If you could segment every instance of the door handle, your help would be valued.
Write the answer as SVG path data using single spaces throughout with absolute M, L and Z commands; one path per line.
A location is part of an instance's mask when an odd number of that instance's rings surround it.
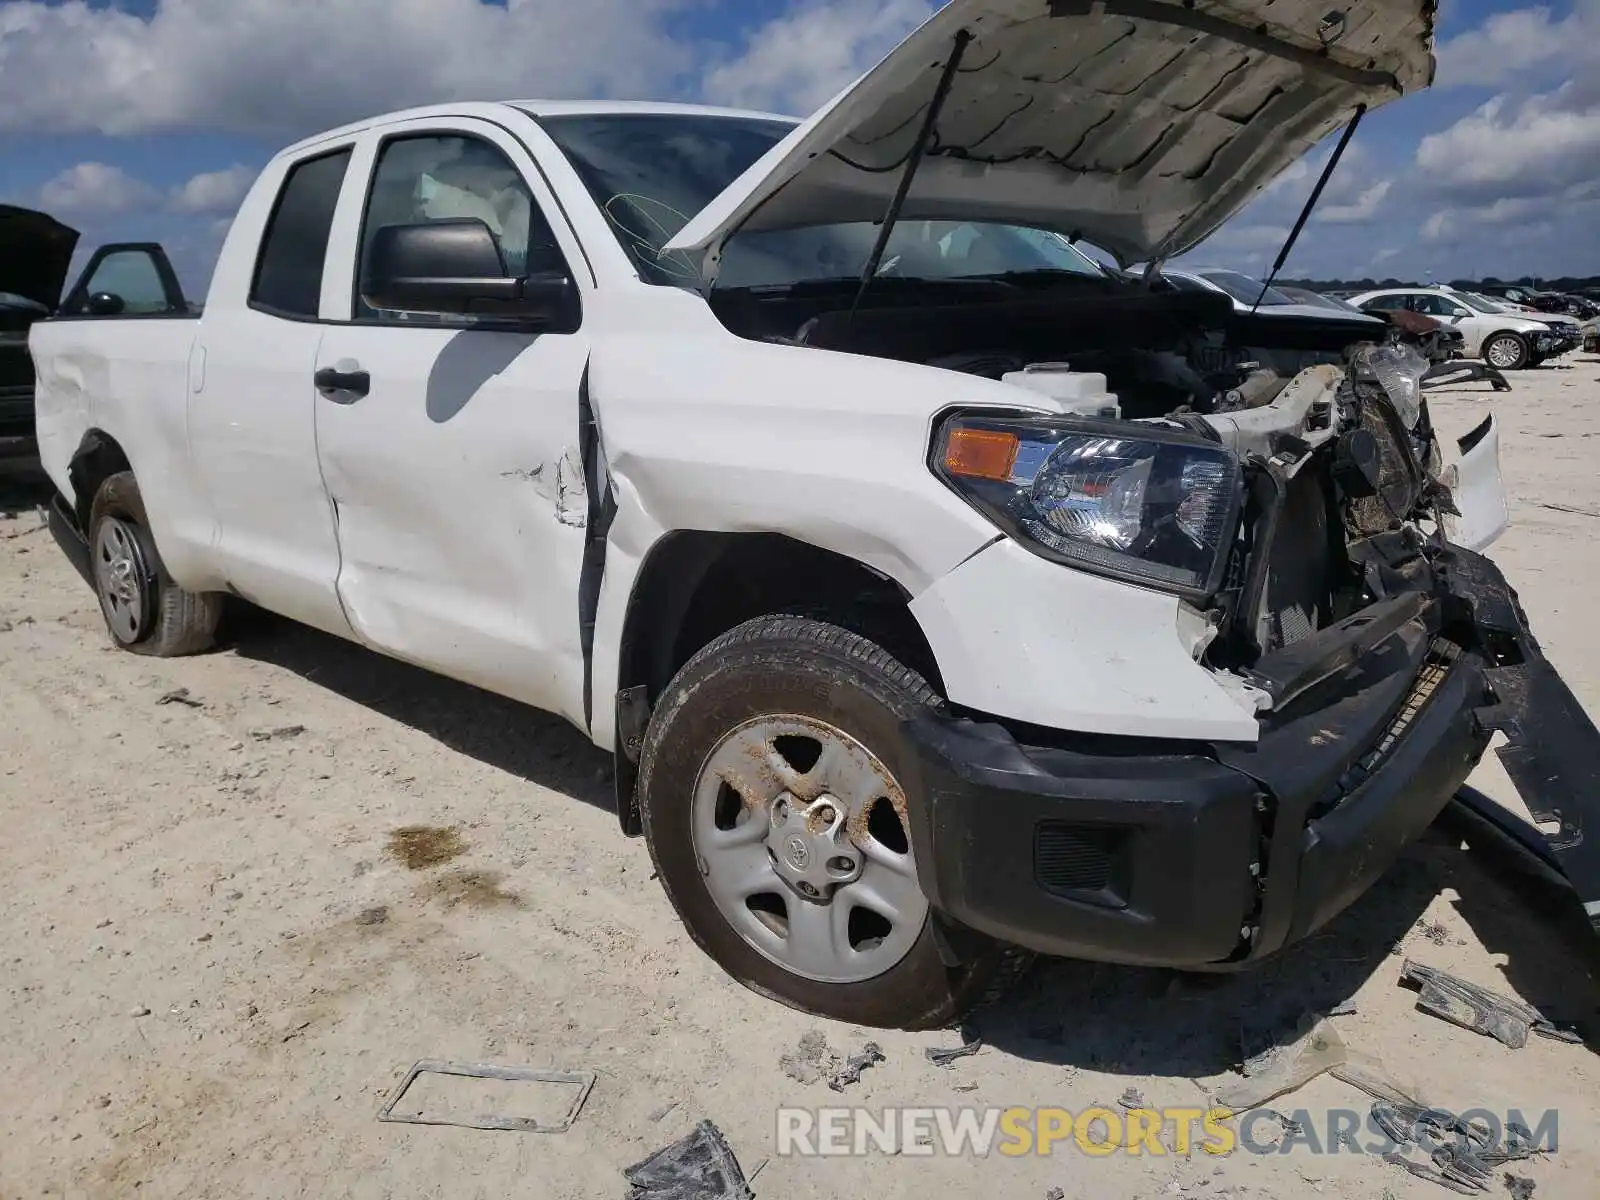
M 348 403 L 367 394 L 370 389 L 370 374 L 363 370 L 342 371 L 328 366 L 315 372 L 314 379 L 315 385 L 319 391 L 333 399 L 340 399 L 330 393 L 350 393 L 350 399 L 339 401 Z

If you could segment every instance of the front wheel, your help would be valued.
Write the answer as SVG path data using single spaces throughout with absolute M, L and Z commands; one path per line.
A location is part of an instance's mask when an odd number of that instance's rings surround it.
M 689 661 L 662 696 L 646 734 L 638 785 L 644 830 L 654 863 L 672 903 L 697 944 L 742 984 L 798 1009 L 858 1024 L 909 1029 L 944 1027 L 1002 989 L 1028 961 L 1024 952 L 992 942 L 961 966 L 949 967 L 940 955 L 910 844 L 907 814 L 918 800 L 899 785 L 906 763 L 901 721 L 940 701 L 924 679 L 867 638 L 813 619 L 776 615 L 749 621 L 712 642 Z
M 1528 364 L 1530 353 L 1529 345 L 1523 337 L 1515 333 L 1506 332 L 1493 335 L 1486 341 L 1483 351 L 1483 358 L 1492 366 L 1502 371 L 1520 369 Z

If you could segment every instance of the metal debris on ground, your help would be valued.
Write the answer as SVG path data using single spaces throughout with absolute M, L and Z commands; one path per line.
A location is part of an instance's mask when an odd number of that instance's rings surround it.
M 1449 938 L 1449 929 L 1441 922 L 1430 922 L 1425 920 L 1419 922 L 1416 928 L 1419 934 L 1435 945 L 1442 946 L 1447 945 Z
M 813 1029 L 802 1035 L 796 1048 L 779 1057 L 780 1066 L 788 1077 L 802 1084 L 814 1083 L 831 1074 L 839 1061 L 828 1046 L 825 1037 L 820 1031 Z
M 1304 1133 L 1304 1127 L 1301 1122 L 1276 1110 L 1264 1107 L 1261 1111 L 1276 1121 L 1285 1137 Z
M 1538 1027 L 1559 1038 L 1563 1035 L 1533 1006 L 1410 960 L 1405 960 L 1400 983 L 1420 988 L 1417 1008 L 1463 1027 L 1496 1039 L 1509 1047 L 1519 1049 L 1525 1046 L 1530 1031 Z
M 753 1200 L 753 1195 L 734 1154 L 720 1130 L 710 1120 L 702 1120 L 689 1134 L 622 1172 L 631 1186 L 626 1200 Z
M 1534 1180 L 1507 1172 L 1504 1176 L 1503 1181 L 1512 1200 L 1532 1200 L 1536 1186 Z
M 925 1049 L 925 1058 L 942 1068 L 951 1069 L 954 1060 L 975 1055 L 983 1044 L 981 1037 L 977 1033 L 968 1034 L 963 1032 L 963 1045 L 951 1048 L 943 1048 L 929 1047 Z
M 1532 1132 L 1518 1122 L 1508 1122 L 1502 1140 L 1482 1122 L 1467 1121 L 1446 1109 L 1394 1104 L 1380 1101 L 1373 1104 L 1369 1120 L 1398 1146 L 1383 1156 L 1385 1162 L 1401 1167 L 1410 1174 L 1466 1195 L 1487 1193 L 1494 1178 L 1494 1168 L 1506 1163 L 1526 1159 L 1543 1152 L 1533 1141 Z M 1425 1160 L 1410 1158 L 1407 1152 L 1413 1148 L 1427 1155 Z
M 1052 1187 L 1047 1191 L 1045 1200 L 1065 1200 L 1065 1194 L 1064 1189 L 1057 1187 Z
M 306 726 L 295 724 L 251 731 L 251 737 L 257 741 L 284 740 L 300 736 L 306 732 Z
M 876 1063 L 885 1061 L 885 1056 L 880 1046 L 874 1042 L 866 1042 L 861 1053 L 848 1057 L 828 1081 L 829 1088 L 837 1092 L 842 1092 L 846 1086 L 860 1082 L 863 1070 Z
M 421 1060 L 413 1066 L 378 1113 L 378 1120 L 386 1122 L 456 1126 L 475 1129 L 545 1133 L 561 1133 L 567 1131 L 576 1119 L 594 1084 L 597 1075 L 591 1071 L 571 1072 L 495 1065 Z M 422 1112 L 411 1114 L 396 1114 L 395 1107 L 418 1076 L 425 1073 L 504 1081 L 557 1084 L 577 1087 L 575 1098 L 563 1117 L 555 1123 L 544 1123 L 532 1118 L 499 1116 L 490 1114 L 466 1116 L 430 1116 Z
M 1137 1088 L 1129 1086 L 1118 1098 L 1118 1104 L 1127 1110 L 1141 1109 L 1146 1106 L 1146 1101 L 1141 1092 Z
M 193 696 L 187 687 L 179 687 L 161 695 L 155 702 L 158 706 L 177 703 L 194 708 L 203 708 L 205 702 Z

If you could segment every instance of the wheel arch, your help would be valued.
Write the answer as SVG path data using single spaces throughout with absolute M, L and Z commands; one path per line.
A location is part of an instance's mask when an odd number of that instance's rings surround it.
M 616 750 L 616 807 L 623 830 L 632 836 L 640 831 L 635 795 L 638 747 L 653 706 L 679 669 L 697 651 L 727 631 L 755 617 L 783 613 L 822 617 L 873 639 L 919 673 L 942 695 L 943 685 L 929 640 L 909 607 L 910 596 L 898 582 L 855 559 L 782 534 L 677 531 L 660 538 L 649 550 L 634 580 L 625 611 L 618 648 Z
M 72 511 L 80 533 L 88 535 L 90 515 L 95 495 L 106 479 L 121 471 L 132 471 L 132 465 L 123 447 L 112 435 L 98 428 L 90 428 L 83 436 L 69 460 L 67 473 L 72 492 Z
M 1515 337 L 1524 346 L 1524 362 L 1530 360 L 1534 353 L 1531 333 L 1521 331 L 1511 327 L 1501 327 L 1491 331 L 1482 338 L 1479 344 L 1479 355 L 1487 362 L 1488 349 L 1495 340 L 1504 337 Z

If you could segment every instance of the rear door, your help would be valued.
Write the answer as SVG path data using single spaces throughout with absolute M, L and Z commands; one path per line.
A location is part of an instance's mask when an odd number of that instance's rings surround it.
M 589 351 L 587 331 L 531 334 L 481 318 L 445 318 L 370 309 L 361 299 L 360 270 L 374 231 L 383 226 L 472 216 L 489 224 L 511 273 L 583 268 L 584 260 L 527 148 L 500 126 L 467 118 L 410 120 L 370 134 L 371 177 L 359 202 L 344 205 L 338 219 L 349 321 L 327 325 L 318 351 L 317 440 L 323 474 L 336 514 L 340 555 L 338 594 L 361 639 L 390 654 L 586 723 L 577 598 L 589 505 L 581 454 L 580 399 Z M 576 273 L 581 294 L 591 296 L 592 277 Z
M 269 181 L 251 193 L 235 222 L 189 364 L 189 452 L 212 508 L 217 559 L 230 588 L 265 607 L 327 631 L 351 635 L 335 593 L 339 551 L 332 513 L 323 485 L 316 447 L 314 367 L 324 328 L 318 323 L 332 221 L 355 150 L 352 142 L 323 146 L 285 165 L 276 188 Z

